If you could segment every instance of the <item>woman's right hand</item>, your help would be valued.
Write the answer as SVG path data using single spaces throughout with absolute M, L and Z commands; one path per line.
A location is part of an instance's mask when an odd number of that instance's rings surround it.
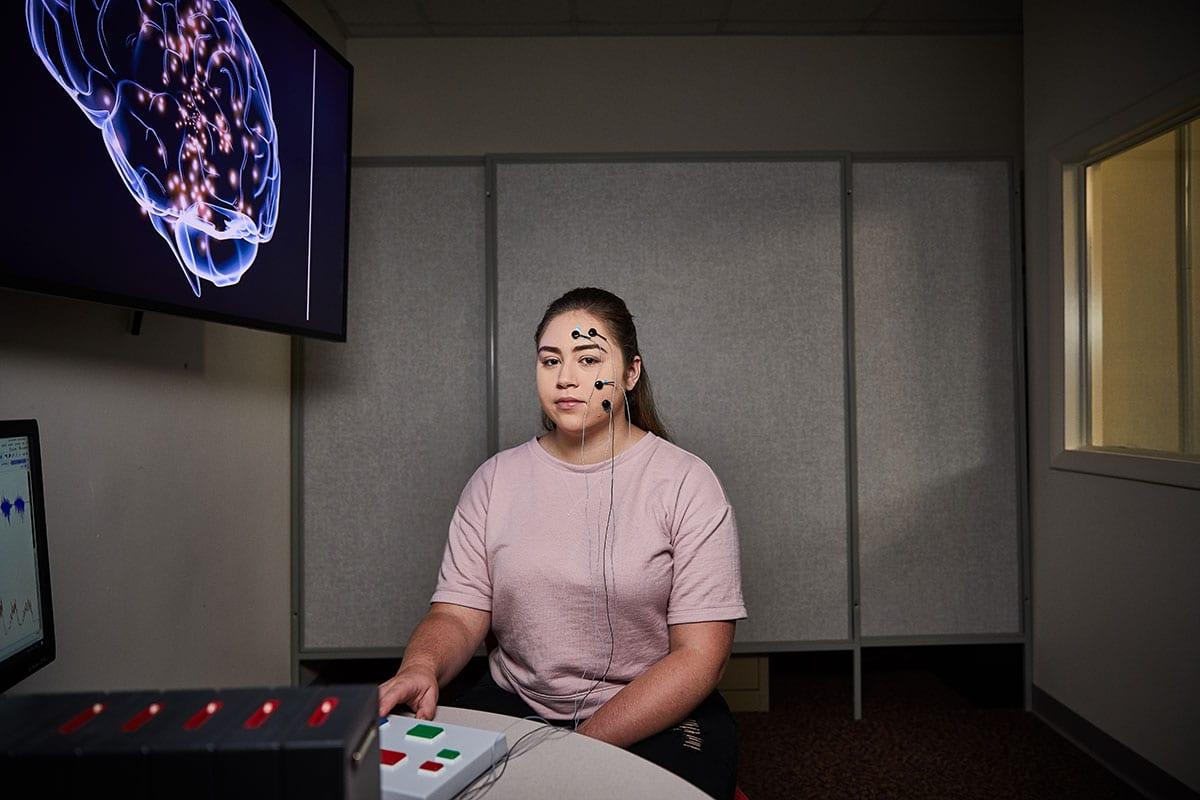
M 395 676 L 379 685 L 379 714 L 385 717 L 398 704 L 407 704 L 418 719 L 433 720 L 439 696 L 439 672 L 448 680 L 459 673 L 489 631 L 491 617 L 489 612 L 449 603 L 435 602 L 414 631 L 405 648 L 405 655 Z
M 436 676 L 431 672 L 418 668 L 406 668 L 402 666 L 395 676 L 379 685 L 379 713 L 381 717 L 388 715 L 396 705 L 403 703 L 409 706 L 417 719 L 426 720 L 433 719 L 438 702 L 439 688 Z

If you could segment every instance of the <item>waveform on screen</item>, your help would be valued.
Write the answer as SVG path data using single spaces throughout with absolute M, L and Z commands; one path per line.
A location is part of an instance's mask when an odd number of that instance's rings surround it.
M 36 624 L 36 616 L 32 601 L 27 598 L 24 602 L 23 606 L 19 606 L 18 601 L 14 599 L 5 604 L 3 608 L 3 615 L 0 619 L 0 625 L 3 629 L 3 633 L 7 636 L 15 627 L 23 627 L 30 622 Z
M 18 496 L 13 499 L 6 497 L 0 497 L 0 515 L 11 525 L 13 521 L 12 516 L 15 512 L 19 517 L 24 518 L 28 505 L 28 501 L 22 497 Z

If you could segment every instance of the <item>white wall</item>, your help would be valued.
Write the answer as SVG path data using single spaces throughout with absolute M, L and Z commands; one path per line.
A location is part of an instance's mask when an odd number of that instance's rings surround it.
M 1024 3 L 1027 296 L 1029 321 L 1030 419 L 1034 645 L 1034 684 L 1090 722 L 1194 789 L 1200 790 L 1200 620 L 1200 491 L 1055 470 L 1049 468 L 1049 326 L 1062 324 L 1062 309 L 1049 308 L 1050 283 L 1062 260 L 1050 252 L 1047 201 L 1050 149 L 1200 68 L 1200 7 L 1192 2 L 1073 2 Z
M 1021 154 L 1021 48 L 1019 36 L 839 37 L 748 37 L 592 37 L 413 39 L 350 39 L 346 51 L 355 68 L 354 156 L 475 155 L 490 153 L 754 150 L 881 150 L 904 151 L 964 150 Z
M 146 314 L 141 336 L 130 336 L 128 310 L 0 289 L 0 418 L 35 418 L 40 422 L 49 550 L 58 652 L 56 661 L 13 689 L 17 692 L 279 683 L 290 680 L 289 458 L 290 338 L 159 314 Z

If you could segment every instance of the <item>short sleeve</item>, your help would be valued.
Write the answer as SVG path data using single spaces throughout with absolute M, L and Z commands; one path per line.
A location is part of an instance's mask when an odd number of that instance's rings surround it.
M 673 551 L 673 579 L 667 614 L 667 624 L 743 619 L 747 616 L 741 588 L 740 549 L 734 511 L 717 477 L 707 465 L 701 462 L 685 475 L 678 496 L 672 533 Z
M 492 595 L 485 540 L 487 510 L 495 464 L 494 459 L 489 459 L 476 470 L 463 489 L 453 514 L 435 591 L 430 601 L 450 603 L 490 612 Z

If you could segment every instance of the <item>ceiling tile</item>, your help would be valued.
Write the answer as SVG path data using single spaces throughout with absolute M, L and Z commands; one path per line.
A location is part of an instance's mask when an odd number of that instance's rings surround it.
M 612 23 L 622 24 L 631 23 L 706 22 L 722 20 L 728 0 L 576 0 L 576 17 L 581 22 Z
M 352 28 L 371 25 L 400 25 L 421 24 L 423 21 L 420 15 L 416 0 L 324 0 L 328 6 L 340 20 L 346 24 L 348 30 Z
M 571 9 L 569 0 L 420 0 L 430 23 L 449 25 L 507 25 L 567 23 L 571 21 Z
M 881 0 L 732 0 L 727 19 L 732 22 L 790 21 L 850 21 L 866 19 L 874 9 L 880 5 Z
M 1021 0 L 323 0 L 351 37 L 390 36 L 544 36 L 567 35 L 826 35 L 875 34 L 902 35 L 943 34 L 1014 33 L 1021 32 Z
M 1018 21 L 1022 18 L 1021 0 L 975 0 L 971 3 L 960 0 L 885 0 L 877 13 L 873 15 L 872 20 L 906 20 L 944 22 L 957 21 L 995 20 Z
M 739 35 L 761 35 L 784 36 L 811 35 L 827 35 L 831 36 L 859 34 L 862 30 L 863 22 L 858 20 L 849 20 L 839 21 L 835 21 L 745 22 L 733 21 L 727 22 L 720 27 L 720 34 Z
M 1016 34 L 1021 32 L 1021 20 L 881 20 L 873 19 L 864 24 L 859 32 L 866 34 L 905 35 L 937 35 Z
M 434 36 L 445 37 L 465 37 L 476 36 L 480 37 L 561 36 L 574 34 L 574 26 L 569 23 L 553 23 L 547 24 L 524 23 L 520 24 L 432 25 Z
M 347 36 L 355 38 L 404 37 L 430 37 L 430 27 L 424 24 L 414 25 L 368 24 L 360 25 L 346 24 Z
M 717 19 L 712 21 L 692 22 L 683 21 L 656 23 L 630 22 L 615 22 L 611 23 L 599 22 L 581 22 L 575 25 L 580 35 L 604 35 L 608 36 L 641 35 L 675 36 L 686 35 L 716 35 L 719 31 L 720 23 Z

